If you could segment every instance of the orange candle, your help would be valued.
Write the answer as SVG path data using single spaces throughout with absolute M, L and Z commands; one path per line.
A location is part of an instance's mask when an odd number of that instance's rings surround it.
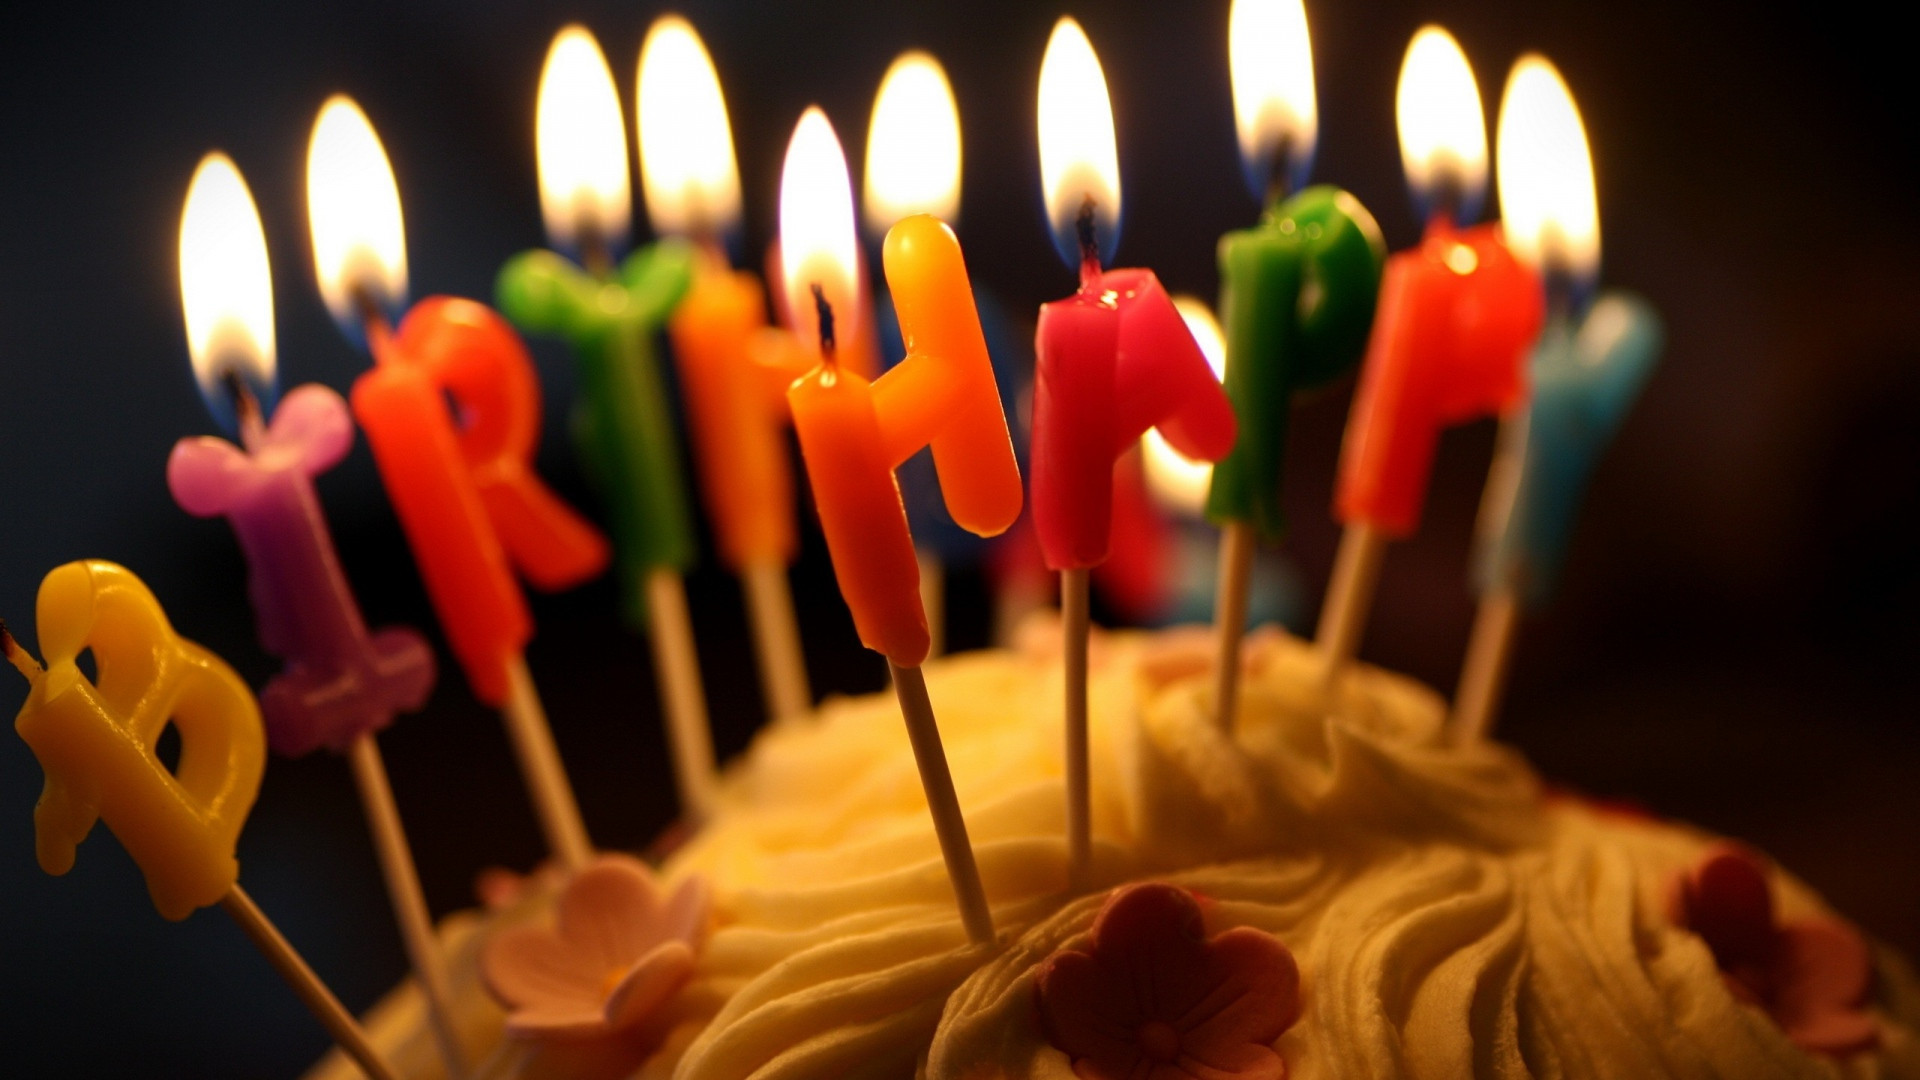
M 1022 500 L 1020 479 L 957 239 L 942 221 L 922 214 L 898 223 L 888 235 L 883 260 L 908 347 L 907 359 L 873 383 L 828 358 L 788 391 L 796 426 L 837 577 L 863 643 L 903 667 L 922 663 L 931 643 L 919 589 L 919 571 L 894 470 L 922 447 L 931 444 L 945 502 L 955 521 L 979 535 L 998 535 L 1017 519 Z
M 451 297 L 431 297 L 414 306 L 391 339 L 376 335 L 371 343 L 378 365 L 355 381 L 351 400 L 452 648 L 480 700 L 498 706 L 508 697 L 508 666 L 520 657 L 532 633 L 531 613 L 511 570 L 517 569 L 539 588 L 556 590 L 589 579 L 606 567 L 610 552 L 605 538 L 547 488 L 530 467 L 541 420 L 538 382 L 523 344 L 501 317 L 480 303 Z
M 760 562 L 792 563 L 798 548 L 792 468 L 783 433 L 789 415 L 783 397 L 786 388 L 814 358 L 787 333 L 767 327 L 761 283 L 750 273 L 730 270 L 716 252 L 704 252 L 697 263 L 693 283 L 668 326 L 690 419 L 703 497 L 723 560 L 735 571 Z
M 862 322 L 850 196 L 841 147 L 823 113 L 811 108 L 801 119 L 789 149 L 781 198 L 782 256 L 788 308 L 803 341 L 821 343 L 822 361 L 789 389 L 788 398 L 835 572 L 863 643 L 900 667 L 917 667 L 929 653 L 930 641 L 919 589 L 919 570 L 894 470 L 921 448 L 931 444 L 944 499 L 956 522 L 981 535 L 998 535 L 1017 519 L 1022 500 L 1020 479 L 958 240 L 943 222 L 924 214 L 899 222 L 887 235 L 883 261 L 908 350 L 905 360 L 872 382 L 836 356 L 836 326 Z

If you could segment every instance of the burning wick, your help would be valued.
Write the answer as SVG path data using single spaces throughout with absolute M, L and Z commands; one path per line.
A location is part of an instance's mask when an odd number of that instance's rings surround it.
M 1096 203 L 1091 195 L 1086 195 L 1076 218 L 1076 227 L 1082 259 L 1081 273 L 1084 284 L 1101 273 L 1101 265 L 1095 230 Z
M 22 675 L 31 681 L 43 673 L 44 669 L 20 644 L 9 631 L 4 621 L 0 621 L 0 651 L 4 651 L 7 659 Z
M 265 423 L 258 400 L 244 380 L 235 369 L 229 368 L 223 372 L 221 378 L 232 401 L 242 441 L 249 450 L 256 449 L 264 437 Z
M 824 358 L 830 363 L 834 362 L 836 345 L 834 317 L 832 306 L 825 296 L 823 288 L 819 283 L 811 283 L 810 288 L 813 297 L 819 324 L 819 345 Z
M 579 223 L 578 233 L 581 258 L 584 268 L 594 277 L 603 281 L 612 278 L 614 269 L 611 252 L 604 235 L 590 214 Z
M 1268 168 L 1267 199 L 1269 205 L 1277 205 L 1292 194 L 1292 170 L 1290 161 L 1291 155 L 1292 135 L 1282 136 L 1275 149 Z

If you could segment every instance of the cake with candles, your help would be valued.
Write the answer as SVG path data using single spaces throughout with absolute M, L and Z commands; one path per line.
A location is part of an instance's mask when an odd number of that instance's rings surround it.
M 1416 248 L 1392 255 L 1357 198 L 1307 179 L 1314 128 L 1303 12 L 1244 0 L 1234 5 L 1235 92 L 1261 93 L 1242 56 L 1280 56 L 1306 75 L 1307 97 L 1238 110 L 1249 178 L 1268 206 L 1258 223 L 1223 238 L 1218 363 L 1150 269 L 1113 268 L 1121 190 L 1103 71 L 1083 30 L 1062 18 L 1039 73 L 1040 164 L 1055 241 L 1078 287 L 1039 310 L 1030 430 L 1020 430 L 956 234 L 958 145 L 949 193 L 872 207 L 893 350 L 883 375 L 840 139 L 823 110 L 807 109 L 787 149 L 772 305 L 719 241 L 740 210 L 730 145 L 688 135 L 727 128 L 712 64 L 684 19 L 660 19 L 641 50 L 642 173 L 658 242 L 626 254 L 625 130 L 604 55 L 582 27 L 560 32 L 540 84 L 541 187 L 551 249 L 517 255 L 501 272 L 495 303 L 407 295 L 397 192 L 373 123 L 344 95 L 324 105 L 309 147 L 310 222 L 326 304 L 373 363 L 346 398 L 319 385 L 272 396 L 272 305 L 258 211 L 234 161 L 210 154 L 191 183 L 181 229 L 182 286 L 195 373 L 238 439 L 182 439 L 167 476 L 183 511 L 228 520 L 246 556 L 262 644 L 287 666 L 259 692 L 172 626 L 156 595 L 125 566 L 83 559 L 46 575 L 35 614 L 38 655 L 0 631 L 8 660 L 32 685 L 16 725 L 47 778 L 34 821 L 41 866 L 64 874 L 96 821 L 118 835 L 166 919 L 218 904 L 232 915 L 338 1043 L 309 1080 L 800 1080 L 845 1077 L 1005 1080 L 1703 1077 L 1920 1078 L 1920 976 L 1760 852 L 1633 807 L 1556 789 L 1492 732 L 1517 614 L 1550 592 L 1585 477 L 1655 362 L 1660 324 L 1642 300 L 1594 291 L 1598 222 L 1578 110 L 1550 63 L 1522 57 L 1499 110 L 1502 225 L 1471 225 L 1488 153 L 1402 136 L 1430 224 Z M 311 481 L 345 455 L 357 426 L 368 441 L 457 666 L 477 699 L 500 710 L 552 857 L 535 868 L 482 873 L 473 907 L 430 920 L 376 738 L 427 695 L 441 667 L 417 631 L 364 625 Z M 625 612 L 651 639 L 684 819 L 644 854 L 593 847 L 523 653 L 533 630 L 521 583 L 564 589 L 612 566 Z M 343 1007 L 242 889 L 234 849 L 273 752 L 349 757 L 414 973 L 360 1017 Z M 1389 544 L 1416 532 L 1439 431 L 1481 417 L 1501 422 L 1477 570 L 1483 598 L 1455 699 L 1358 659 L 1373 584 Z M 1150 433 L 1195 468 L 1220 539 L 1212 625 L 1104 631 L 1090 620 L 1089 584 L 1112 555 L 1134 451 Z M 1256 549 L 1282 539 L 1281 466 L 1292 396 L 1357 371 L 1359 382 L 1333 509 L 1347 530 L 1313 641 L 1249 618 Z M 747 598 L 770 722 L 738 760 L 715 765 L 682 576 L 698 555 L 658 337 L 672 342 L 704 509 Z M 1060 592 L 994 648 L 938 658 L 898 471 L 923 450 L 943 526 L 1010 540 Z M 785 575 L 797 543 L 787 424 L 860 642 L 888 661 L 888 692 L 812 700 Z M 562 337 L 581 366 L 580 442 L 611 537 L 535 475 L 539 385 L 520 333 Z M 1402 76 L 1402 113 L 1480 114 L 1470 69 L 1452 38 L 1432 27 L 1415 36 Z M 906 96 L 945 90 L 938 62 L 917 53 L 896 66 Z M 548 137 L 620 142 L 618 154 L 553 152 Z M 177 767 L 156 749 L 169 724 L 181 734 Z
M 1041 68 L 1042 168 L 1063 256 L 1082 276 L 1078 293 L 1041 309 L 1033 422 L 1031 543 L 1060 579 L 1061 612 L 1030 619 L 1007 647 L 932 660 L 893 468 L 928 440 L 952 520 L 979 534 L 1006 529 L 1019 505 L 978 321 L 941 316 L 967 278 L 950 233 L 929 218 L 904 219 L 888 233 L 883 258 L 905 356 L 879 381 L 840 366 L 834 338 L 862 291 L 787 222 L 829 220 L 849 202 L 832 126 L 812 110 L 794 133 L 783 184 L 785 306 L 819 361 L 788 393 L 828 545 L 863 642 L 889 659 L 894 690 L 779 718 L 718 778 L 702 821 L 645 859 L 603 854 L 584 867 L 488 877 L 481 906 L 444 924 L 449 1023 L 478 1076 L 738 1080 L 779 1077 L 1060 1078 L 1920 1076 L 1920 979 L 1762 854 L 1639 810 L 1555 790 L 1489 732 L 1514 613 L 1550 588 L 1576 492 L 1658 352 L 1658 320 L 1625 293 L 1584 300 L 1592 263 L 1558 218 L 1527 227 L 1528 200 L 1504 196 L 1517 232 L 1462 227 L 1471 180 L 1439 177 L 1436 222 L 1419 248 L 1388 260 L 1366 209 L 1331 187 L 1278 195 L 1261 225 L 1223 241 L 1225 390 L 1149 270 L 1106 270 L 1118 192 L 1111 163 L 1059 160 L 1047 146 L 1050 100 L 1072 100 L 1082 121 L 1099 64 L 1079 27 L 1063 19 Z M 1114 455 L 1152 428 L 1186 456 L 1219 462 L 1206 510 L 1224 529 L 1217 611 L 1242 612 L 1253 545 L 1279 537 L 1279 451 L 1289 395 L 1359 365 L 1365 359 L 1335 509 L 1349 530 L 1315 642 L 1225 616 L 1212 628 L 1101 632 L 1087 620 L 1088 576 L 1112 551 Z M 1482 606 L 1458 702 L 1353 658 L 1382 551 L 1415 530 L 1437 431 L 1478 415 L 1510 416 L 1529 376 L 1535 425 L 1511 424 L 1489 486 Z M 422 995 L 404 985 L 366 1017 L 371 1037 L 404 1075 L 444 1075 Z M 1557 72 L 1527 57 L 1510 80 L 1501 131 L 1578 119 Z M 1408 72 L 1473 94 L 1457 44 L 1429 29 L 1409 49 Z M 313 1080 L 350 1074 L 337 1054 Z

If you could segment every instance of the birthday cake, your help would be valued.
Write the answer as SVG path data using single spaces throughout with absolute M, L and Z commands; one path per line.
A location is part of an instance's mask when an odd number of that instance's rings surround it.
M 1804 885 L 1757 856 L 1691 828 L 1552 791 L 1515 751 L 1492 741 L 1451 745 L 1442 700 L 1423 685 L 1378 669 L 1356 667 L 1331 711 L 1321 705 L 1311 646 L 1271 631 L 1249 640 L 1241 711 L 1230 735 L 1211 719 L 1206 639 L 1190 631 L 1096 637 L 1091 672 L 1094 864 L 1086 886 L 1068 885 L 1060 731 L 1061 670 L 1052 632 L 1029 634 L 1022 649 L 965 654 L 928 665 L 927 676 L 998 932 L 990 946 L 971 946 L 961 924 L 892 695 L 842 699 L 767 731 L 725 775 L 719 812 L 658 867 L 608 855 L 563 890 L 549 875 L 488 883 L 486 906 L 445 921 L 464 1049 L 479 1075 L 505 1077 L 1085 1077 L 1920 1077 L 1920 981 L 1901 958 L 1870 944 Z M 403 984 L 368 1016 L 374 1038 L 409 1078 L 446 1075 L 415 989 Z M 355 1075 L 338 1051 L 309 1075 L 316 1080 Z

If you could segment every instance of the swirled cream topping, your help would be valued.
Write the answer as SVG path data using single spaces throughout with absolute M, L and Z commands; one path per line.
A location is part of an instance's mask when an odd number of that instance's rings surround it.
M 1277 1044 L 1293 1078 L 1594 1078 L 1920 1077 L 1920 984 L 1897 957 L 1881 956 L 1874 1005 L 1883 1030 L 1879 1048 L 1840 1060 L 1801 1052 L 1761 1010 L 1732 996 L 1703 941 L 1668 920 L 1666 885 L 1711 843 L 1708 835 L 1549 796 L 1519 755 L 1495 742 L 1453 747 L 1444 739 L 1445 704 L 1427 688 L 1387 672 L 1356 666 L 1328 708 L 1311 647 L 1273 632 L 1249 640 L 1240 711 L 1230 732 L 1213 721 L 1206 640 L 1196 632 L 1106 635 L 1094 643 L 1090 692 L 1095 861 L 1090 887 L 1070 891 L 1066 871 L 1061 664 L 1045 647 L 966 654 L 928 665 L 926 677 L 998 932 L 991 946 L 970 946 L 962 929 L 893 695 L 830 700 L 814 718 L 769 729 L 726 777 L 720 812 L 665 868 L 669 877 L 698 872 L 711 878 L 720 921 L 664 1025 L 663 1046 L 637 1075 L 648 1080 L 794 1080 L 835 1077 L 1072 1078 L 1072 1064 L 1041 1035 L 1033 1006 L 1035 969 L 1059 947 L 1081 947 L 1108 888 L 1144 878 L 1181 884 L 1201 896 L 1210 932 L 1246 925 L 1274 934 L 1302 968 L 1304 1013 Z M 1774 884 L 1783 916 L 1823 912 L 1816 895 L 1779 873 Z

